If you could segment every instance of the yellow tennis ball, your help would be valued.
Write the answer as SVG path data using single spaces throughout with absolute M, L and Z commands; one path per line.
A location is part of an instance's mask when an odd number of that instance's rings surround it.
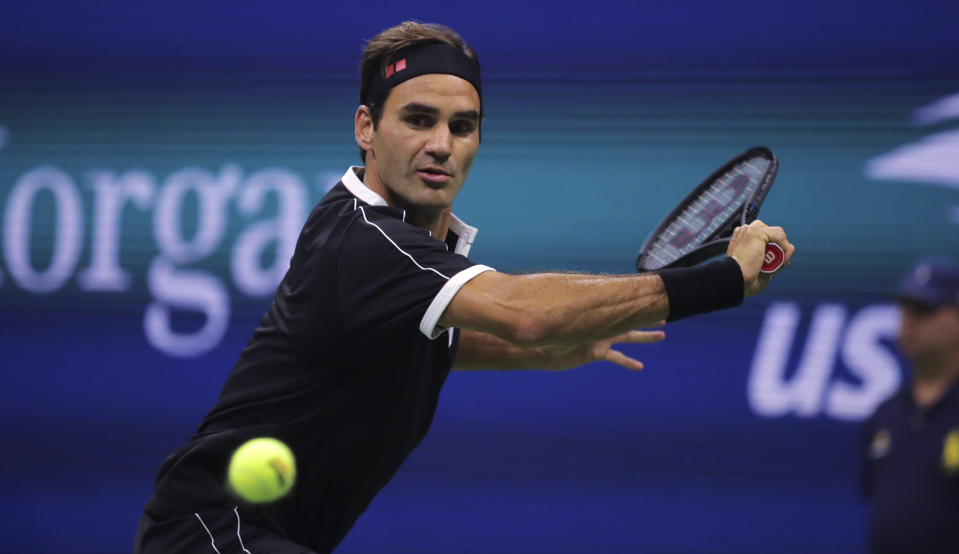
M 293 485 L 296 477 L 295 459 L 290 449 L 282 442 L 274 438 L 262 437 L 249 440 L 238 448 L 233 454 L 228 467 L 228 483 L 233 492 L 243 499 L 251 503 L 267 503 L 280 499 L 289 492 Z

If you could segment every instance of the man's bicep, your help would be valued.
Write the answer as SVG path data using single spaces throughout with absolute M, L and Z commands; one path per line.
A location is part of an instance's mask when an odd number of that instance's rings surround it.
M 520 314 L 516 314 L 507 299 L 514 277 L 494 271 L 486 271 L 475 276 L 458 289 L 438 321 L 441 326 L 481 331 L 505 338 L 510 338 L 514 330 L 514 323 Z

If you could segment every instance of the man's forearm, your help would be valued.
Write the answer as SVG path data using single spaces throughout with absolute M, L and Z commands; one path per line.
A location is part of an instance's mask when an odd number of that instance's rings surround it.
M 604 339 L 641 327 L 646 327 L 667 317 L 669 309 L 665 288 L 659 276 L 654 274 L 626 276 L 580 275 L 570 274 L 545 274 L 519 277 L 524 281 L 515 294 L 524 310 L 530 312 L 539 311 L 542 328 L 534 329 L 533 344 L 576 344 Z
M 490 333 L 520 346 L 544 344 L 579 344 L 609 338 L 633 329 L 650 325 L 667 318 L 669 307 L 662 278 L 654 274 L 618 276 L 571 274 L 538 274 L 514 276 L 488 272 L 476 277 L 457 294 L 440 320 L 440 324 Z
M 460 333 L 459 344 L 452 369 L 462 370 L 489 369 L 511 370 L 530 369 L 561 369 L 552 367 L 550 358 L 546 349 L 542 347 L 532 346 L 519 346 L 494 335 L 487 333 L 466 329 L 462 329 Z
M 539 274 L 512 276 L 490 271 L 476 275 L 456 292 L 439 319 L 439 325 L 489 333 L 518 346 L 559 345 L 575 345 L 613 338 L 630 330 L 649 325 L 662 320 L 671 321 L 692 315 L 737 306 L 748 296 L 762 291 L 774 275 L 760 272 L 767 243 L 774 242 L 784 249 L 787 266 L 795 250 L 781 227 L 770 227 L 758 220 L 735 229 L 724 259 L 689 268 L 665 269 L 656 274 L 620 276 L 570 274 Z

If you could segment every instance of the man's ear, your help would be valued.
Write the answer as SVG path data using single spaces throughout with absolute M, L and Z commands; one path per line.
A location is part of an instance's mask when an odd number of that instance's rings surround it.
M 361 149 L 368 151 L 372 151 L 372 142 L 374 131 L 374 127 L 372 115 L 368 106 L 364 105 L 360 105 L 355 114 L 354 129 L 356 142 Z

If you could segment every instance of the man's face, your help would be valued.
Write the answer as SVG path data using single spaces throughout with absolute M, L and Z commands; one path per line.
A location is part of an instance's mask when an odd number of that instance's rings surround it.
M 384 193 L 388 202 L 408 210 L 427 212 L 439 212 L 449 208 L 465 181 L 479 144 L 480 100 L 477 92 L 469 82 L 456 76 L 443 74 L 427 74 L 410 79 L 393 88 L 387 99 L 378 127 L 365 130 L 369 146 L 366 153 L 367 185 L 377 192 Z M 356 135 L 361 141 L 359 128 Z
M 945 306 L 937 308 L 930 308 L 904 301 L 901 305 L 901 324 L 898 342 L 905 355 L 912 361 L 937 360 L 949 353 L 959 351 L 959 306 Z

